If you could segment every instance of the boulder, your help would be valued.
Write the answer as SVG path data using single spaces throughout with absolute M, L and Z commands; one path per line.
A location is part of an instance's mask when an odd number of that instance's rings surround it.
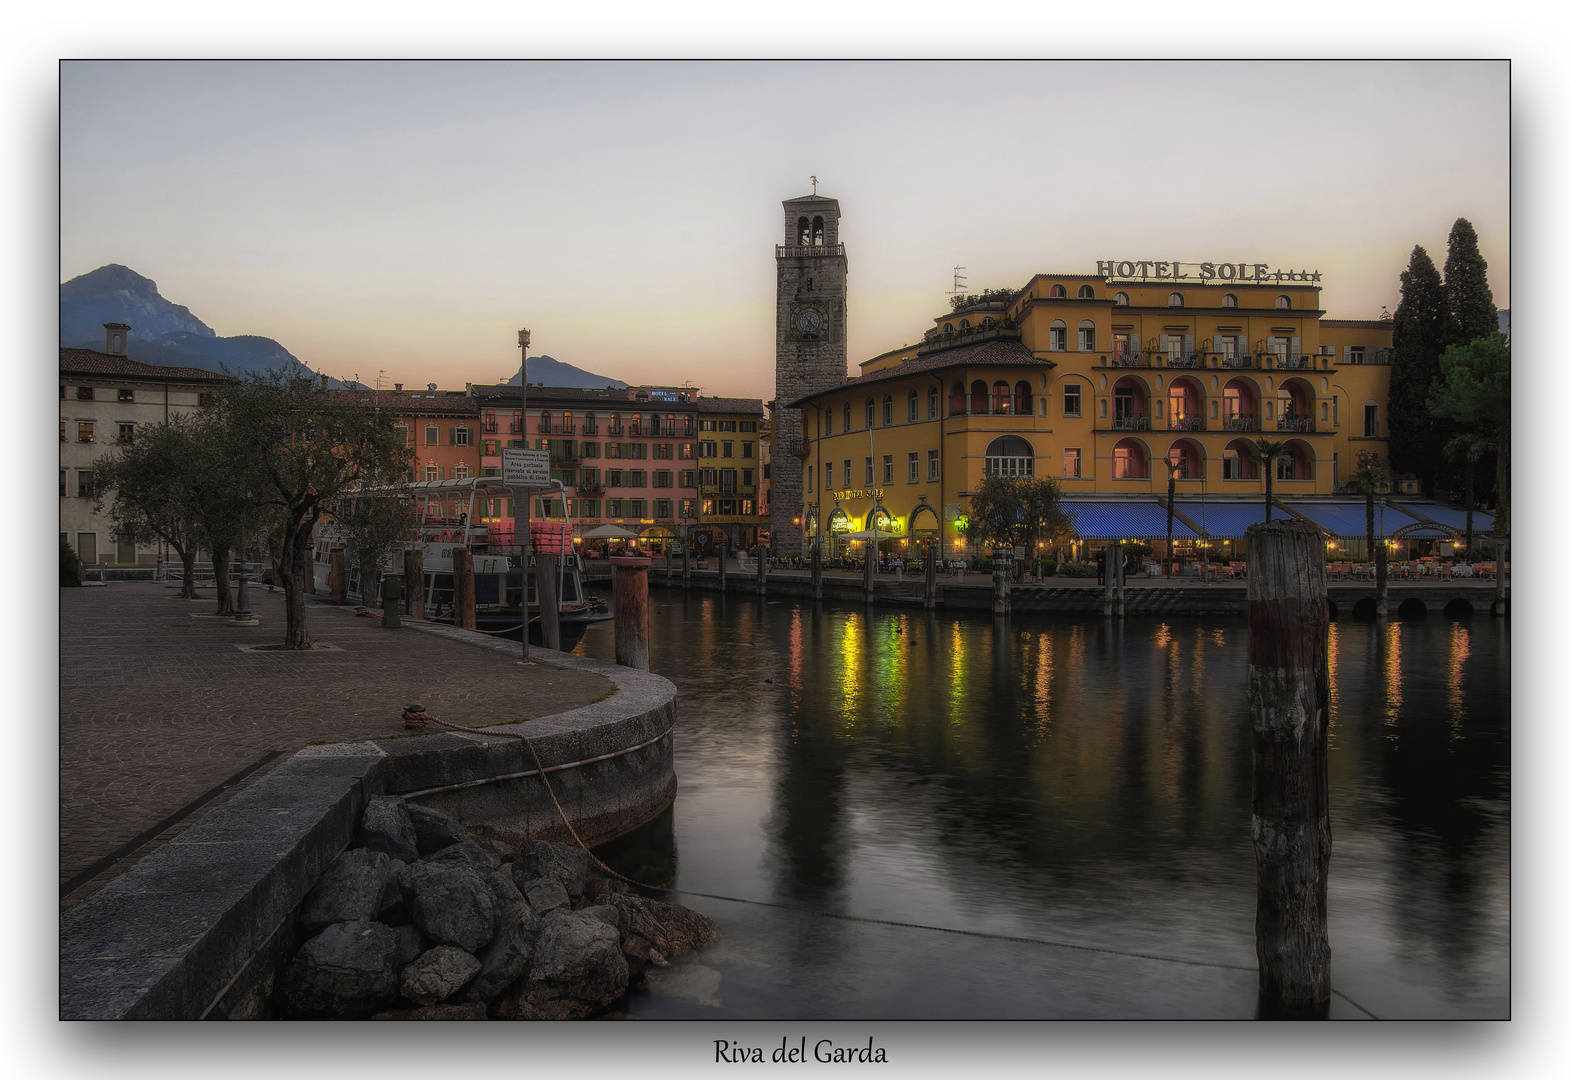
M 406 1009 L 385 1010 L 369 1018 L 373 1020 L 483 1020 L 488 1019 L 484 1003 L 462 1003 L 460 1004 L 444 1004 Z
M 406 924 L 392 928 L 397 940 L 396 966 L 400 969 L 412 962 L 417 958 L 429 947 L 429 943 L 413 925 Z
M 470 833 L 477 844 L 497 857 L 500 863 L 512 863 L 516 858 L 516 850 L 511 844 L 499 839 Z
M 526 843 L 514 864 L 514 877 L 521 884 L 542 877 L 555 878 L 571 897 L 580 897 L 583 893 L 591 862 L 587 851 L 578 846 L 537 840 Z
M 366 1018 L 394 1001 L 398 991 L 397 959 L 398 943 L 394 930 L 375 922 L 351 921 L 331 925 L 305 943 L 285 968 L 279 991 L 285 1014 L 291 1018 L 356 1019 Z
M 398 898 L 396 872 L 403 864 L 384 852 L 365 849 L 349 849 L 339 854 L 306 896 L 301 909 L 301 922 L 312 934 L 332 924 L 355 921 L 374 921 L 385 906 Z
M 445 862 L 464 863 L 481 872 L 497 869 L 501 864 L 497 857 L 471 840 L 466 839 L 444 847 L 424 859 L 430 862 Z
M 398 872 L 398 882 L 411 919 L 420 932 L 438 944 L 453 945 L 474 952 L 489 942 L 495 934 L 497 913 L 496 904 L 486 883 L 472 867 L 459 863 L 418 862 L 406 866 Z
M 425 952 L 401 971 L 399 977 L 399 991 L 403 997 L 418 1006 L 434 1005 L 452 997 L 481 970 L 481 962 L 467 951 L 450 945 L 439 945 Z
M 484 871 L 480 875 L 484 879 L 499 907 L 503 909 L 517 905 L 523 905 L 527 909 L 526 898 L 513 879 L 510 865 L 504 865 L 494 870 Z M 528 914 L 526 909 L 524 917 Z
M 380 796 L 370 799 L 364 812 L 354 842 L 354 846 L 385 853 L 403 862 L 414 862 L 418 857 L 416 834 L 403 800 L 395 797 Z
M 418 855 L 422 857 L 430 855 L 452 844 L 468 840 L 468 835 L 460 823 L 445 813 L 411 802 L 405 802 L 404 806 L 415 833 Z
M 632 887 L 619 880 L 593 873 L 586 879 L 583 899 L 585 906 L 609 902 L 609 897 L 614 894 L 623 894 L 632 892 Z
M 610 896 L 607 903 L 618 911 L 622 948 L 628 957 L 663 965 L 667 958 L 711 942 L 715 933 L 712 919 L 690 909 L 637 895 L 626 894 Z
M 469 985 L 464 995 L 467 1000 L 489 1002 L 525 974 L 532 955 L 535 939 L 542 921 L 525 913 L 522 918 L 513 917 L 519 912 L 527 913 L 527 906 L 520 905 L 508 910 L 495 937 L 478 955 L 480 970 Z
M 575 910 L 580 914 L 595 918 L 620 931 L 620 916 L 618 907 L 607 904 L 585 906 Z
M 556 910 L 570 907 L 570 897 L 560 882 L 554 878 L 542 877 L 526 882 L 522 891 L 529 906 L 535 914 L 542 917 Z
M 538 1019 L 579 1019 L 605 1007 L 625 993 L 630 973 L 615 930 L 597 918 L 568 910 L 559 910 L 542 919 L 526 978 L 495 1002 L 490 1014 L 501 1018 Z

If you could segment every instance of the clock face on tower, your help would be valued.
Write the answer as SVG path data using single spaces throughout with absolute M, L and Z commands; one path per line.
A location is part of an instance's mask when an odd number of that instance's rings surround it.
M 821 327 L 821 317 L 817 311 L 809 309 L 801 313 L 797 320 L 797 327 L 803 334 L 815 334 Z
M 822 306 L 815 304 L 808 304 L 793 307 L 791 328 L 794 339 L 800 341 L 816 341 L 825 338 L 827 318 Z

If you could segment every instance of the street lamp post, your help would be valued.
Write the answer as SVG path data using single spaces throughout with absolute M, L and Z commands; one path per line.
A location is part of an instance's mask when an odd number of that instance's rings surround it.
M 528 662 L 528 596 L 529 500 L 531 492 L 525 489 L 520 491 L 514 491 L 514 532 L 518 540 L 521 576 L 520 619 L 522 661 Z M 521 328 L 518 332 L 518 343 L 520 350 L 520 419 L 519 424 L 520 446 L 527 447 L 527 389 L 526 370 L 527 354 L 530 343 L 530 330 Z

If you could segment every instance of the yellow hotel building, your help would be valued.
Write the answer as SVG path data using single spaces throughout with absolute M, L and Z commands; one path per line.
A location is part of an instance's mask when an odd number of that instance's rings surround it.
M 809 538 L 878 527 L 894 533 L 896 550 L 940 538 L 945 556 L 964 554 L 963 516 L 985 472 L 1051 478 L 1060 485 L 1082 541 L 1154 536 L 1151 521 L 1163 521 L 1170 462 L 1177 473 L 1178 538 L 1240 536 L 1248 521 L 1262 518 L 1265 481 L 1250 444 L 1261 437 L 1288 444 L 1275 466 L 1274 493 L 1283 518 L 1304 498 L 1340 493 L 1362 450 L 1386 453 L 1386 407 L 1392 339 L 1390 322 L 1329 319 L 1320 307 L 1319 274 L 1250 264 L 1104 262 L 1095 274 L 1038 274 L 1011 298 L 976 302 L 935 319 L 921 342 L 865 360 L 857 376 L 782 405 L 801 409 L 802 505 L 788 509 Z

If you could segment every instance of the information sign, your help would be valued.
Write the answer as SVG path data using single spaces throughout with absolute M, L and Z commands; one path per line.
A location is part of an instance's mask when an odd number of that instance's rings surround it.
M 510 488 L 535 489 L 544 489 L 551 486 L 550 469 L 550 456 L 548 451 L 524 448 L 507 447 L 502 449 L 504 483 Z

